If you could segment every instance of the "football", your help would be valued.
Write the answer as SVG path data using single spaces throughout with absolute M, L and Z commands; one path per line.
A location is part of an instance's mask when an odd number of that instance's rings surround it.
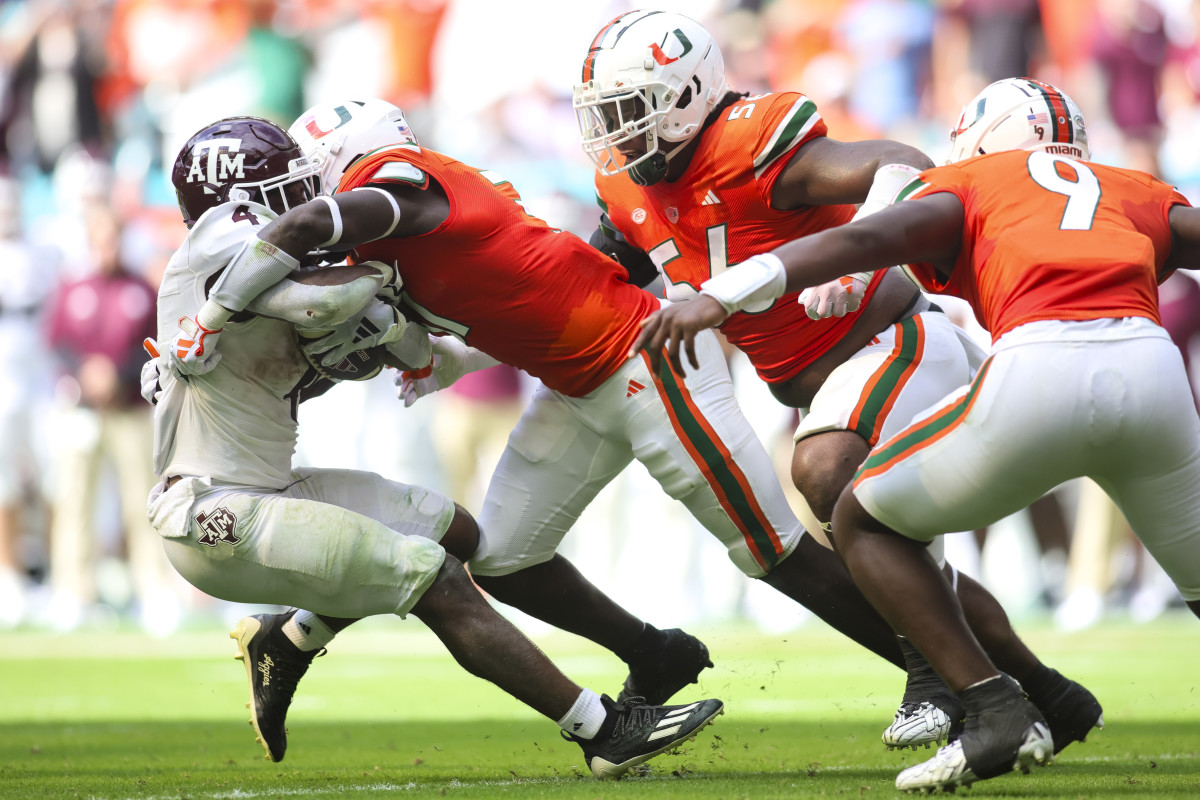
M 360 381 L 369 379 L 379 374 L 385 365 L 388 354 L 385 346 L 378 346 L 354 351 L 334 365 L 328 366 L 321 363 L 319 354 L 313 355 L 302 349 L 305 358 L 309 364 L 321 377 L 336 381 Z

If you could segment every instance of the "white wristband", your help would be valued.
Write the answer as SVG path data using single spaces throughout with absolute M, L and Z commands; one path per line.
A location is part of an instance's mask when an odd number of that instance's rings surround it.
M 372 191 L 377 192 L 386 198 L 392 206 L 393 214 L 393 219 L 392 223 L 385 232 L 375 238 L 385 238 L 391 234 L 395 229 L 399 222 L 401 217 L 401 210 L 397 201 L 391 193 L 377 187 L 368 186 L 366 187 L 359 187 L 350 191 Z
M 884 164 L 876 171 L 872 185 L 864 201 L 853 217 L 852 221 L 867 216 L 891 205 L 902 189 L 920 174 L 922 170 L 903 164 Z
M 775 254 L 767 252 L 750 258 L 701 284 L 700 294 L 709 296 L 716 300 L 731 314 L 740 311 L 755 313 L 765 310 L 784 294 L 786 283 L 786 272 L 782 261 Z
M 315 198 L 325 202 L 330 212 L 333 226 L 333 232 L 329 240 L 317 246 L 323 249 L 326 248 L 340 241 L 343 231 L 343 227 L 342 218 L 339 205 L 333 198 L 325 195 L 321 195 Z

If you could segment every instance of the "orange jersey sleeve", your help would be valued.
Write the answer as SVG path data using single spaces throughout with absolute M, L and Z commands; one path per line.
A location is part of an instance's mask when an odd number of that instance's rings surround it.
M 950 192 L 960 199 L 965 211 L 961 250 L 949 279 L 942 281 L 929 264 L 907 264 L 906 269 L 926 290 L 960 296 L 971 304 L 981 325 L 996 339 L 1017 326 L 1040 319 L 1081 320 L 1137 316 L 1159 321 L 1156 287 L 1171 245 L 1168 210 L 1188 200 L 1169 186 L 1144 173 L 1083 162 L 1041 152 L 1012 151 L 973 158 L 951 165 L 927 170 L 901 194 L 910 201 L 938 192 Z
M 525 212 L 512 185 L 490 171 L 476 169 L 441 154 L 411 144 L 377 151 L 355 162 L 342 178 L 338 192 L 399 180 L 422 186 L 432 178 L 446 192 L 450 207 L 448 218 L 435 230 L 420 236 L 381 239 L 356 248 L 354 257 L 359 260 L 375 259 L 397 266 L 406 300 L 431 330 L 450 333 L 499 360 L 528 372 L 550 388 L 574 397 L 590 393 L 621 366 L 640 329 L 638 323 L 660 306 L 652 295 L 625 282 L 623 268 L 570 233 L 557 230 Z
M 815 104 L 801 93 L 775 93 L 745 98 L 727 109 L 715 123 L 704 131 L 683 179 L 647 187 L 636 186 L 627 175 L 596 176 L 598 200 L 612 223 L 630 243 L 647 253 L 664 275 L 669 300 L 693 297 L 703 282 L 732 265 L 794 239 L 847 222 L 856 210 L 850 205 L 816 206 L 800 211 L 777 211 L 769 203 L 777 179 L 800 145 L 827 132 Z M 856 321 L 855 315 L 814 321 L 797 302 L 798 293 L 787 294 L 766 311 L 756 314 L 734 313 L 720 328 L 730 342 L 745 352 L 764 381 L 775 382 L 791 379 L 843 337 Z M 868 303 L 883 274 L 869 286 L 864 303 Z

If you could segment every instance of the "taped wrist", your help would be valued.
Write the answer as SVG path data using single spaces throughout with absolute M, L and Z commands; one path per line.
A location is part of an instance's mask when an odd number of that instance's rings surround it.
M 209 294 L 209 298 L 232 312 L 243 311 L 254 298 L 298 268 L 300 262 L 276 246 L 255 237 L 243 247 L 221 274 Z
M 900 164 L 884 164 L 877 170 L 871 187 L 864 201 L 855 214 L 851 221 L 868 216 L 891 205 L 904 187 L 919 175 L 922 170 L 908 165 Z
M 232 315 L 231 311 L 210 298 L 204 304 L 195 316 L 196 323 L 207 332 L 218 332 L 223 329 L 224 324 Z
M 772 253 L 765 253 L 750 258 L 701 284 L 700 294 L 712 297 L 730 314 L 740 311 L 755 313 L 766 310 L 785 292 L 786 274 L 782 261 Z

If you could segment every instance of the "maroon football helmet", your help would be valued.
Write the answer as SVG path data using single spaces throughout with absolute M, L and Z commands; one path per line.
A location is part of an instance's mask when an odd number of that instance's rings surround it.
M 185 223 L 189 228 L 208 209 L 230 201 L 251 201 L 266 205 L 278 213 L 312 199 L 320 190 L 317 168 L 305 157 L 296 143 L 284 129 L 267 120 L 254 117 L 232 117 L 217 121 L 194 134 L 181 149 L 174 163 L 171 176 Z

